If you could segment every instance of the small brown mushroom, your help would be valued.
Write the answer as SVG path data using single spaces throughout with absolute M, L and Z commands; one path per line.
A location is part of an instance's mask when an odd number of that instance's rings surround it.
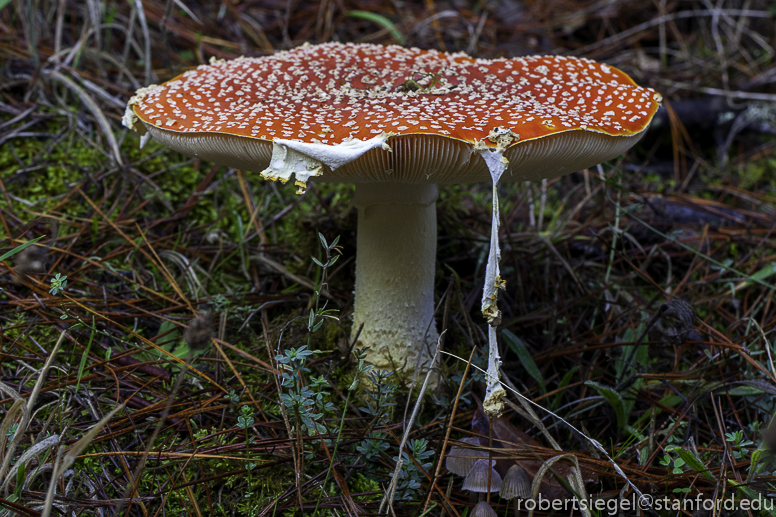
M 184 340 L 192 350 L 201 350 L 209 346 L 212 334 L 213 317 L 209 314 L 201 314 L 189 321 L 188 326 L 184 332 L 183 336 Z
M 453 446 L 447 456 L 445 465 L 448 470 L 453 473 L 460 476 L 466 476 L 472 468 L 478 457 L 482 457 L 486 453 L 469 448 L 458 446 Z M 477 437 L 468 437 L 460 440 L 461 442 L 478 446 L 483 445 L 483 440 Z
M 531 494 L 531 487 L 532 483 L 528 475 L 524 469 L 517 465 L 512 465 L 503 479 L 503 483 L 500 492 L 501 497 L 506 499 L 521 498 L 528 498 Z
M 36 275 L 45 273 L 45 264 L 47 256 L 47 249 L 38 245 L 33 245 L 22 250 L 17 256 L 15 262 L 15 267 L 13 271 L 13 281 L 16 285 L 20 285 L 29 280 L 30 275 Z
M 470 517 L 497 517 L 497 514 L 486 501 L 480 501 L 475 506 L 470 514 Z
M 495 460 L 480 459 L 476 461 L 464 480 L 463 489 L 466 490 L 479 493 L 496 492 L 500 490 L 502 485 L 502 478 L 495 469 Z M 487 483 L 490 476 L 490 485 Z
M 500 491 L 500 496 L 505 499 L 511 500 L 517 498 L 525 499 L 531 497 L 531 490 L 532 482 L 525 470 L 521 467 L 517 465 L 512 465 L 505 476 Z M 518 517 L 518 506 L 514 505 L 515 516 Z

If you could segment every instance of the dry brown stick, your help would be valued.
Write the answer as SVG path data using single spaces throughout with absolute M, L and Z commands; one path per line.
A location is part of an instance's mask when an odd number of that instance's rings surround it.
M 436 485 L 436 481 L 440 476 L 441 467 L 443 463 L 445 451 L 448 443 L 452 427 L 457 410 L 459 401 L 462 393 L 466 377 L 470 368 L 473 357 L 476 351 L 476 347 L 474 347 L 471 353 L 464 371 L 454 403 L 453 409 L 450 418 L 446 431 L 445 437 L 443 442 L 442 449 L 432 481 L 432 485 L 436 488 L 440 490 Z M 422 514 L 427 511 L 433 491 L 432 489 L 428 494 Z

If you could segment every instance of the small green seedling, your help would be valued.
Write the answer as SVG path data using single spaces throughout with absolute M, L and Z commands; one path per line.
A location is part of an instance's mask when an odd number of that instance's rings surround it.
M 63 276 L 59 273 L 57 273 L 54 278 L 51 279 L 51 288 L 49 293 L 55 296 L 64 290 L 67 284 L 67 276 Z

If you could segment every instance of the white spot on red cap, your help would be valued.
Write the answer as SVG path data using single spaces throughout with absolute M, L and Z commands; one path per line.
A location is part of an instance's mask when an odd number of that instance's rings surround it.
M 268 138 L 281 133 L 286 137 L 309 143 L 323 135 L 334 144 L 350 137 L 362 140 L 371 138 L 377 129 L 388 128 L 400 135 L 419 131 L 472 142 L 490 127 L 509 121 L 523 141 L 570 129 L 584 129 L 618 135 L 629 135 L 643 130 L 662 99 L 655 91 L 633 85 L 632 79 L 617 69 L 586 59 L 557 56 L 536 56 L 495 60 L 473 59 L 465 55 L 390 46 L 331 43 L 301 47 L 266 57 L 216 61 L 186 73 L 160 87 L 144 91 L 133 100 L 134 113 L 142 120 L 157 124 L 170 119 L 176 122 L 166 129 L 177 132 L 225 132 L 239 136 Z M 625 106 L 639 99 L 638 115 L 626 116 Z M 611 107 L 614 96 L 621 100 L 616 110 Z M 603 117 L 597 106 L 610 107 Z

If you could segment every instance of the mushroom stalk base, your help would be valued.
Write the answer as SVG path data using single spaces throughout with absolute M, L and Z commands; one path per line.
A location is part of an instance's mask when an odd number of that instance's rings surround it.
M 434 281 L 437 231 L 435 203 L 438 193 L 436 185 L 378 183 L 357 185 L 354 203 L 358 210 L 355 301 L 353 337 L 364 324 L 358 339 L 358 346 L 370 347 L 366 361 L 377 368 L 400 372 L 411 372 L 419 365 L 422 371 L 428 368 L 438 336 L 434 319 Z

